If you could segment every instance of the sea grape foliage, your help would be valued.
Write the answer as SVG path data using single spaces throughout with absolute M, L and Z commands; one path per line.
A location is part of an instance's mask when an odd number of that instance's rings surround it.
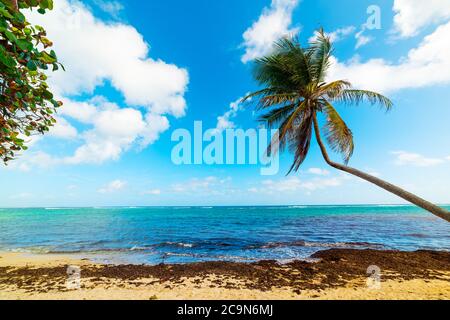
M 32 135 L 43 134 L 49 131 L 56 121 L 54 116 L 58 107 L 62 105 L 61 101 L 56 101 L 47 83 L 47 70 L 57 71 L 62 66 L 58 61 L 56 54 L 51 48 L 53 44 L 47 37 L 46 32 L 43 27 L 30 24 L 23 13 L 32 10 L 36 10 L 41 14 L 45 14 L 47 10 L 53 10 L 53 0 L 0 0 L 0 161 L 7 162 L 16 158 L 20 152 L 27 149 L 26 145 Z

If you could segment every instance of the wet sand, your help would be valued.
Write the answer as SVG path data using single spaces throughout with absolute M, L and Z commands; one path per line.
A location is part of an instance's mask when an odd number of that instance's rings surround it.
M 297 261 L 285 264 L 280 264 L 274 261 L 263 261 L 251 264 L 223 262 L 212 262 L 191 264 L 146 266 L 142 265 L 101 265 L 70 256 L 50 255 L 33 255 L 18 253 L 0 253 L 0 299 L 118 299 L 137 299 L 141 300 L 156 299 L 224 299 L 263 299 L 288 300 L 297 299 L 450 299 L 450 252 L 419 251 L 415 252 L 334 249 L 319 252 L 314 255 L 315 262 Z M 80 288 L 67 288 L 67 266 L 79 266 L 81 271 Z M 368 278 L 367 269 L 371 266 L 381 269 L 380 286 L 368 286 Z

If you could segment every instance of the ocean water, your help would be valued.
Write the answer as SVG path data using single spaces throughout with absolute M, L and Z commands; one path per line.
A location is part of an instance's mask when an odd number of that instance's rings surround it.
M 156 264 L 161 263 L 184 263 L 216 260 L 249 262 L 270 259 L 285 261 L 296 259 L 306 259 L 319 250 L 337 248 L 418 250 L 425 249 L 450 251 L 450 224 L 414 207 L 408 206 L 293 206 L 289 207 L 182 207 L 76 208 L 0 209 L 0 251 L 10 251 L 40 253 L 68 253 L 106 263 Z

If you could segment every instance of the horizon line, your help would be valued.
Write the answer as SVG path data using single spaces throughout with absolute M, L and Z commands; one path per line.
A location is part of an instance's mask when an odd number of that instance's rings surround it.
M 85 209 L 108 208 L 121 208 L 125 209 L 140 208 L 224 208 L 253 207 L 281 207 L 279 208 L 286 207 L 342 207 L 347 206 L 347 207 L 376 206 L 391 206 L 414 207 L 421 208 L 413 204 L 409 204 L 403 203 L 404 204 L 392 203 L 379 203 L 377 204 L 313 204 L 315 205 L 307 204 L 298 204 L 278 205 L 280 204 L 268 205 L 137 205 L 97 206 L 39 206 L 17 207 L 0 207 L 1 210 L 8 209 Z M 439 206 L 450 206 L 450 202 L 446 204 L 436 204 Z

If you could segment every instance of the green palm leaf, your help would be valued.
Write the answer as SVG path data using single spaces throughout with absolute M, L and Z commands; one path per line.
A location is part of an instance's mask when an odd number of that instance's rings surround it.
M 343 154 L 345 162 L 348 163 L 354 151 L 353 135 L 351 131 L 335 109 L 328 101 L 324 101 L 323 105 L 323 109 L 327 116 L 327 121 L 325 127 L 326 137 L 329 144 L 334 151 Z
M 349 81 L 341 80 L 326 82 L 327 71 L 331 64 L 332 46 L 329 38 L 322 29 L 317 32 L 316 40 L 306 48 L 301 46 L 296 38 L 284 38 L 275 43 L 274 53 L 256 60 L 254 66 L 254 77 L 264 88 L 246 96 L 243 101 L 251 103 L 259 110 L 267 111 L 259 118 L 271 128 L 279 127 L 279 133 L 269 145 L 268 154 L 284 150 L 288 146 L 290 151 L 294 154 L 294 161 L 289 172 L 297 171 L 305 159 L 309 151 L 314 121 L 317 112 L 324 112 L 328 118 L 325 127 L 327 140 L 333 150 L 344 155 L 345 162 L 349 161 L 354 151 L 353 134 L 331 103 L 336 102 L 359 104 L 366 101 L 372 104 L 380 104 L 388 110 L 394 105 L 389 99 L 378 93 L 370 91 L 353 89 Z M 275 145 L 276 139 L 280 143 Z
M 285 120 L 286 120 L 286 118 L 290 116 L 295 109 L 297 105 L 296 104 L 292 104 L 287 106 L 282 107 L 272 110 L 268 113 L 260 117 L 260 121 L 265 122 L 269 128 L 273 128 L 274 127 L 281 122 Z
M 393 102 L 386 97 L 378 93 L 371 91 L 366 90 L 346 89 L 340 94 L 333 98 L 332 99 L 336 101 L 340 101 L 349 104 L 353 104 L 357 105 L 365 101 L 367 101 L 373 105 L 378 104 L 389 110 L 393 107 Z
M 294 155 L 294 161 L 288 172 L 288 175 L 293 172 L 297 172 L 302 164 L 305 160 L 308 154 L 310 148 L 312 135 L 313 122 L 313 118 L 312 113 L 308 112 L 303 115 L 303 116 L 299 124 L 294 127 L 289 136 L 289 149 Z
M 325 81 L 326 73 L 331 64 L 330 59 L 332 51 L 332 46 L 329 38 L 321 28 L 317 33 L 315 41 L 311 43 L 311 48 L 309 49 L 312 54 L 312 61 L 311 65 L 312 73 L 312 80 L 317 83 L 321 83 Z

